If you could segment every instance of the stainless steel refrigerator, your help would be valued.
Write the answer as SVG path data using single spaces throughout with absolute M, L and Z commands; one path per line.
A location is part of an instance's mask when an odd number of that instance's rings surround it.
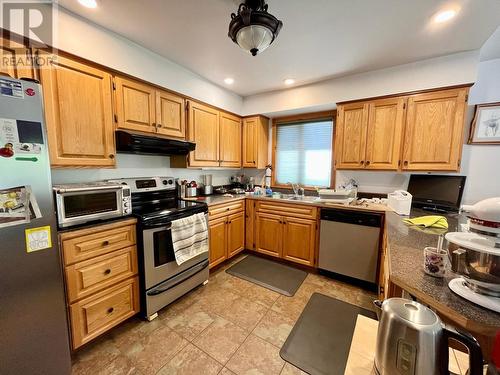
M 40 85 L 31 82 L 16 80 L 0 76 L 0 374 L 70 374 L 71 364 L 62 272 L 57 240 L 46 132 L 44 124 L 43 103 Z

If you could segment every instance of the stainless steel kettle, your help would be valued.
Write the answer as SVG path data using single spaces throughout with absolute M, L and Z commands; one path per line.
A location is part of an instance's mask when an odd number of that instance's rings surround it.
M 471 335 L 456 331 L 450 327 L 445 327 L 438 316 L 431 310 L 420 303 L 401 298 L 390 298 L 383 302 L 379 301 L 373 302 L 379 309 L 379 321 L 375 359 L 375 368 L 378 375 L 449 375 L 449 347 L 448 340 L 453 339 L 465 345 L 469 351 L 469 375 L 483 375 L 483 358 L 479 344 Z

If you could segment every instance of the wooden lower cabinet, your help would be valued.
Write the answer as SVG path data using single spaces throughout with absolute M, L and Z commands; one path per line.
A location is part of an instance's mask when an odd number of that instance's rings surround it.
M 316 221 L 290 217 L 285 217 L 283 221 L 283 242 L 282 257 L 287 260 L 311 266 L 314 264 L 314 257 L 316 241 Z
M 255 235 L 256 239 L 256 251 L 268 255 L 278 257 L 282 257 L 282 246 L 283 224 L 283 217 L 281 216 L 270 214 L 265 214 L 259 213 L 256 217 L 256 231 Z
M 255 200 L 246 200 L 245 205 L 245 249 L 255 250 Z
M 228 258 L 232 257 L 244 250 L 245 246 L 245 216 L 244 212 L 240 212 L 240 213 L 232 215 L 228 217 L 227 228 L 227 248 Z
M 210 250 L 209 257 L 210 269 L 243 251 L 245 247 L 245 221 L 244 200 L 240 201 L 209 207 L 209 230 Z
M 63 255 L 66 294 L 71 333 L 71 343 L 72 349 L 76 349 L 107 331 L 140 311 L 138 275 L 138 265 L 135 229 L 136 219 L 127 219 L 109 224 L 97 225 L 89 228 L 66 231 L 59 233 L 59 240 Z
M 136 314 L 140 310 L 139 301 L 139 288 L 138 277 L 134 277 L 101 292 L 73 304 L 70 307 L 72 342 L 73 349 L 75 349 L 91 340 L 115 326 L 126 319 Z
M 308 266 L 315 266 L 317 243 L 317 208 L 303 205 L 286 204 L 275 202 L 256 201 L 256 208 L 253 220 L 255 221 L 254 232 L 255 251 L 267 255 L 272 256 Z
M 209 236 L 210 242 L 209 263 L 211 268 L 221 263 L 227 259 L 227 227 L 226 229 L 227 217 L 221 218 L 209 221 Z

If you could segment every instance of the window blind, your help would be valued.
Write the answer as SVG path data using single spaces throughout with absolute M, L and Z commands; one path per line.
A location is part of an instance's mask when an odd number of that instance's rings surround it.
M 285 123 L 277 125 L 276 134 L 276 166 L 275 171 L 276 175 L 275 180 L 277 184 L 286 184 L 290 182 L 297 183 L 308 186 L 330 186 L 331 172 L 333 120 L 315 120 L 296 123 Z

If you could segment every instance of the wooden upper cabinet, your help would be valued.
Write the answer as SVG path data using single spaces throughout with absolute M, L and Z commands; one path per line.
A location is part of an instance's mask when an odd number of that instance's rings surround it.
M 196 167 L 220 166 L 219 149 L 219 111 L 197 102 L 191 101 L 189 107 L 189 124 L 188 128 L 189 140 L 196 143 L 196 149 L 189 154 L 189 166 Z
M 13 78 L 35 78 L 35 70 L 33 66 L 32 51 L 22 44 L 4 38 L 0 38 L 0 74 L 7 75 Z
M 256 168 L 257 154 L 257 133 L 258 117 L 253 117 L 251 118 L 247 118 L 243 120 L 243 164 L 242 162 L 244 168 Z
M 366 141 L 368 117 L 368 103 L 353 103 L 339 106 L 338 113 L 338 120 L 336 126 L 336 147 L 334 151 L 336 155 L 336 169 L 363 169 L 365 162 Z
M 157 133 L 163 135 L 174 138 L 184 139 L 186 135 L 186 115 L 185 100 L 181 97 L 162 90 L 156 90 L 156 127 Z
M 251 168 L 264 169 L 268 163 L 268 152 L 269 132 L 268 119 L 262 116 L 254 116 L 243 119 L 243 149 L 242 166 L 245 168 Z
M 49 142 L 49 149 L 52 166 L 72 166 L 107 167 L 114 166 L 115 158 L 112 95 L 112 78 L 110 73 L 61 56 L 56 56 L 49 66 L 40 70 L 41 80 L 45 104 L 45 112 Z
M 241 119 L 233 115 L 224 112 L 220 112 L 220 127 L 219 131 L 220 141 L 220 166 L 227 167 L 241 167 Z
M 311 266 L 314 266 L 314 256 L 316 240 L 316 221 L 302 219 L 289 217 L 285 217 L 284 220 L 285 225 L 283 227 L 283 258 L 298 263 Z
M 115 77 L 116 95 L 117 128 L 152 133 L 156 132 L 155 114 L 155 88 L 149 85 L 137 81 L 131 80 L 121 77 Z
M 367 128 L 365 166 L 366 169 L 382 170 L 397 170 L 399 165 L 399 160 L 401 149 L 402 132 L 404 123 L 404 114 L 406 98 L 393 98 L 373 101 L 369 105 L 368 123 Z
M 459 171 L 460 163 L 464 125 L 464 115 L 466 104 L 468 88 L 445 90 L 409 96 L 406 118 L 402 170 L 419 170 L 430 171 L 434 170 L 449 171 Z

